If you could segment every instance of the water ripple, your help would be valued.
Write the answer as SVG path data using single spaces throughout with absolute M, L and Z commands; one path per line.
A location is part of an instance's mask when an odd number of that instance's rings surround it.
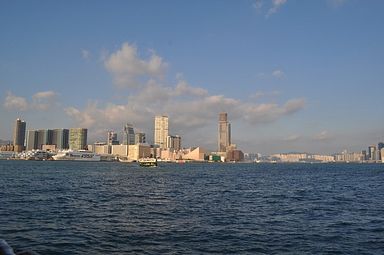
M 102 163 L 49 162 L 0 161 L 0 238 L 6 239 L 16 250 L 31 250 L 43 254 L 212 254 L 380 254 L 384 249 L 384 209 L 381 205 L 384 198 L 384 165 L 363 164 L 359 165 L 327 164 L 322 165 L 290 164 L 286 165 L 228 164 L 186 164 L 182 165 L 166 164 L 154 169 L 142 169 L 133 164 Z

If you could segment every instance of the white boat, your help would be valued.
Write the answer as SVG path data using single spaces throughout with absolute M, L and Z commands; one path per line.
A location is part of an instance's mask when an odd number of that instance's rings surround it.
M 66 151 L 62 151 L 51 157 L 55 160 L 64 160 L 83 161 L 99 161 L 101 160 L 101 156 L 100 155 L 89 151 L 83 150 L 76 151 L 68 150 Z
M 135 161 L 131 159 L 130 159 L 127 157 L 121 157 L 121 155 L 118 159 L 119 162 L 126 163 L 130 163 Z
M 139 165 L 145 167 L 156 167 L 157 165 L 157 159 L 155 158 L 142 158 L 138 160 Z

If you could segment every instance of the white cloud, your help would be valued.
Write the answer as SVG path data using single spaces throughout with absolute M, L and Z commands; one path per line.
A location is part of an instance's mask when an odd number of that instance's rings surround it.
M 56 96 L 57 94 L 53 91 L 41 91 L 43 92 L 38 92 L 33 95 L 32 98 L 37 99 L 37 100 L 51 98 Z
M 35 109 L 42 110 L 47 110 L 51 107 L 52 107 L 56 104 L 55 99 L 55 97 L 58 95 L 53 91 L 41 91 L 43 92 L 38 92 L 33 95 L 32 98 L 32 103 L 31 107 Z
M 91 56 L 91 55 L 90 51 L 86 50 L 87 49 L 82 49 L 81 51 L 81 55 L 84 60 L 89 60 Z
M 150 56 L 148 60 L 141 59 L 138 55 L 137 49 L 135 46 L 128 43 L 124 43 L 121 48 L 116 52 L 111 54 L 104 62 L 105 67 L 112 75 L 116 85 L 120 87 L 127 87 L 129 88 L 136 87 L 141 84 L 143 79 L 146 80 L 153 78 L 160 78 L 164 76 L 165 71 L 167 67 L 167 63 L 166 63 L 153 51 L 150 52 Z
M 274 70 L 272 73 L 273 76 L 279 79 L 282 79 L 285 75 L 285 74 L 282 70 L 276 69 L 278 70 Z
M 24 111 L 28 109 L 28 104 L 27 100 L 23 97 L 16 96 L 14 95 L 10 92 L 8 92 L 6 97 L 5 99 L 4 106 L 8 109 L 13 109 L 17 110 Z
M 273 122 L 282 117 L 288 115 L 292 114 L 304 108 L 305 106 L 305 99 L 294 99 L 287 101 L 284 105 L 280 106 L 280 105 L 274 103 L 252 104 L 245 104 L 242 110 L 245 120 L 252 124 L 265 123 Z
M 291 135 L 283 139 L 283 140 L 287 142 L 291 142 L 299 140 L 301 137 L 302 136 L 298 135 L 294 134 L 295 135 Z
M 330 135 L 329 135 L 328 131 L 324 130 L 319 133 L 314 135 L 313 139 L 315 140 L 322 141 L 330 139 Z
M 286 5 L 287 0 L 272 0 L 272 6 L 268 11 L 266 15 L 266 17 L 268 17 L 273 14 L 277 12 L 285 3 Z
M 260 11 L 262 8 L 264 4 L 264 1 L 262 0 L 255 0 L 252 5 L 252 7 L 258 11 Z
M 45 111 L 57 105 L 55 98 L 58 94 L 53 91 L 43 91 L 35 93 L 32 97 L 32 100 L 27 100 L 27 98 L 22 97 L 13 95 L 11 92 L 7 92 L 7 96 L 5 99 L 4 106 L 9 109 L 20 110 L 20 111 L 35 110 L 40 110 Z
M 202 130 L 216 124 L 218 112 L 227 111 L 232 121 L 242 121 L 253 125 L 272 122 L 284 116 L 292 114 L 302 109 L 305 105 L 305 99 L 296 99 L 290 100 L 283 104 L 270 103 L 260 104 L 250 101 L 244 101 L 218 94 L 211 94 L 205 89 L 189 84 L 180 73 L 176 75 L 176 82 L 172 84 L 165 84 L 157 77 L 165 75 L 166 63 L 152 51 L 150 60 L 141 59 L 137 54 L 137 48 L 124 42 L 122 48 L 111 54 L 105 61 L 105 66 L 119 85 L 129 87 L 140 82 L 140 86 L 133 90 L 129 90 L 126 103 L 119 103 L 99 104 L 95 101 L 89 102 L 85 108 L 69 107 L 65 109 L 66 114 L 70 117 L 80 126 L 92 128 L 92 133 L 97 134 L 109 129 L 121 130 L 123 123 L 130 122 L 147 133 L 150 140 L 153 129 L 153 119 L 156 114 L 167 114 L 170 118 L 170 130 L 181 135 Z

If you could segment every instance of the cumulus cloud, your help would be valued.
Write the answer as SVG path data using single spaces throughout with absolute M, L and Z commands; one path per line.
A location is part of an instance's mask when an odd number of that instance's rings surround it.
M 33 95 L 31 100 L 27 100 L 27 98 L 13 95 L 11 92 L 7 92 L 7 96 L 5 99 L 4 105 L 7 109 L 20 110 L 18 111 L 36 110 L 40 110 L 44 111 L 47 110 L 53 106 L 57 105 L 56 104 L 55 98 L 58 94 L 53 91 L 40 91 L 42 92 L 38 92 Z
M 31 108 L 41 110 L 47 110 L 57 104 L 56 103 L 55 97 L 58 95 L 53 91 L 41 91 L 43 92 L 38 92 L 33 95 L 32 97 L 32 101 Z
M 91 55 L 90 51 L 86 50 L 87 49 L 82 49 L 81 51 L 81 55 L 84 60 L 89 60 L 91 56 Z
M 28 109 L 28 103 L 26 99 L 27 98 L 17 96 L 12 94 L 11 92 L 8 92 L 6 97 L 5 99 L 4 106 L 8 109 L 13 109 L 17 110 L 24 111 Z
M 57 94 L 53 91 L 41 91 L 43 92 L 38 92 L 33 95 L 32 98 L 37 100 L 48 99 L 55 97 Z
M 136 87 L 142 83 L 142 80 L 146 80 L 155 78 L 159 78 L 163 77 L 166 69 L 167 65 L 153 50 L 150 52 L 150 56 L 148 60 L 142 59 L 138 56 L 137 46 L 136 48 L 134 45 L 128 43 L 124 43 L 120 49 L 114 53 L 108 56 L 104 62 L 105 67 L 109 71 L 113 78 L 116 85 L 120 87 L 127 87 L 129 88 Z
M 245 120 L 252 124 L 265 123 L 269 123 L 274 121 L 284 116 L 292 114 L 304 108 L 305 104 L 305 100 L 301 98 L 297 99 L 293 99 L 288 101 L 283 105 L 279 105 L 275 103 L 251 104 L 246 104 L 242 110 L 243 111 Z
M 286 5 L 287 0 L 272 0 L 272 6 L 268 11 L 266 15 L 266 17 L 268 17 L 273 14 L 277 12 L 285 3 Z
M 136 89 L 128 91 L 127 102 L 102 104 L 91 100 L 85 108 L 69 107 L 65 109 L 66 114 L 70 117 L 80 126 L 92 128 L 92 133 L 100 133 L 109 129 L 121 130 L 123 124 L 128 121 L 150 135 L 153 131 L 153 119 L 155 115 L 164 114 L 169 116 L 172 131 L 180 134 L 187 133 L 215 125 L 218 113 L 223 111 L 228 112 L 231 117 L 231 121 L 239 120 L 253 125 L 272 122 L 280 118 L 294 113 L 305 107 L 305 100 L 300 98 L 290 100 L 282 104 L 271 103 L 261 104 L 251 101 L 244 101 L 219 94 L 211 94 L 205 89 L 188 83 L 181 74 L 176 74 L 176 82 L 165 84 L 159 77 L 165 75 L 166 63 L 152 51 L 149 59 L 140 58 L 137 53 L 137 48 L 125 42 L 122 48 L 111 54 L 105 61 L 105 67 L 112 75 L 119 86 L 129 87 L 140 84 Z

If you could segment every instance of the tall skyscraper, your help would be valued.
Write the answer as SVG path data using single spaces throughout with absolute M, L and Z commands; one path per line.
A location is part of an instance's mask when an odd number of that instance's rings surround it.
M 26 129 L 26 122 L 18 118 L 16 121 L 14 129 L 13 139 L 14 151 L 16 152 L 20 152 L 24 150 L 24 145 Z
M 161 148 L 166 148 L 167 143 L 168 131 L 169 126 L 168 123 L 168 116 L 156 116 L 155 119 L 154 141 L 154 144 L 159 146 Z
M 145 133 L 137 132 L 135 134 L 135 144 L 139 144 L 146 143 L 146 140 Z
M 36 130 L 29 130 L 27 131 L 26 142 L 26 150 L 29 151 L 35 149 L 37 149 L 37 144 L 38 134 Z
M 87 129 L 85 128 L 71 128 L 69 131 L 69 149 L 74 150 L 81 150 L 86 148 L 87 144 Z
M 381 151 L 382 148 L 384 148 L 384 143 L 383 142 L 379 142 L 378 145 L 377 150 L 378 148 L 378 160 L 382 160 Z
M 227 113 L 223 112 L 219 114 L 218 133 L 218 151 L 221 152 L 226 152 L 226 148 L 230 145 L 231 145 L 231 126 L 227 119 Z
M 69 147 L 69 130 L 67 129 L 55 129 L 53 130 L 52 131 L 52 135 L 51 144 L 55 145 L 57 150 L 61 150 L 68 149 Z
M 123 144 L 126 145 L 134 145 L 135 143 L 135 136 L 134 129 L 132 125 L 127 123 L 124 127 L 124 137 Z
M 119 141 L 117 139 L 117 133 L 113 131 L 108 131 L 107 134 L 107 145 L 118 145 L 119 143 Z
M 42 149 L 43 145 L 51 145 L 52 143 L 52 134 L 53 134 L 52 130 L 46 129 L 40 129 L 42 130 L 37 130 L 37 149 Z
M 374 145 L 372 145 L 368 147 L 368 154 L 369 152 L 368 156 L 369 158 L 367 159 L 372 160 L 376 160 L 376 152 L 377 154 L 376 150 L 376 146 Z

